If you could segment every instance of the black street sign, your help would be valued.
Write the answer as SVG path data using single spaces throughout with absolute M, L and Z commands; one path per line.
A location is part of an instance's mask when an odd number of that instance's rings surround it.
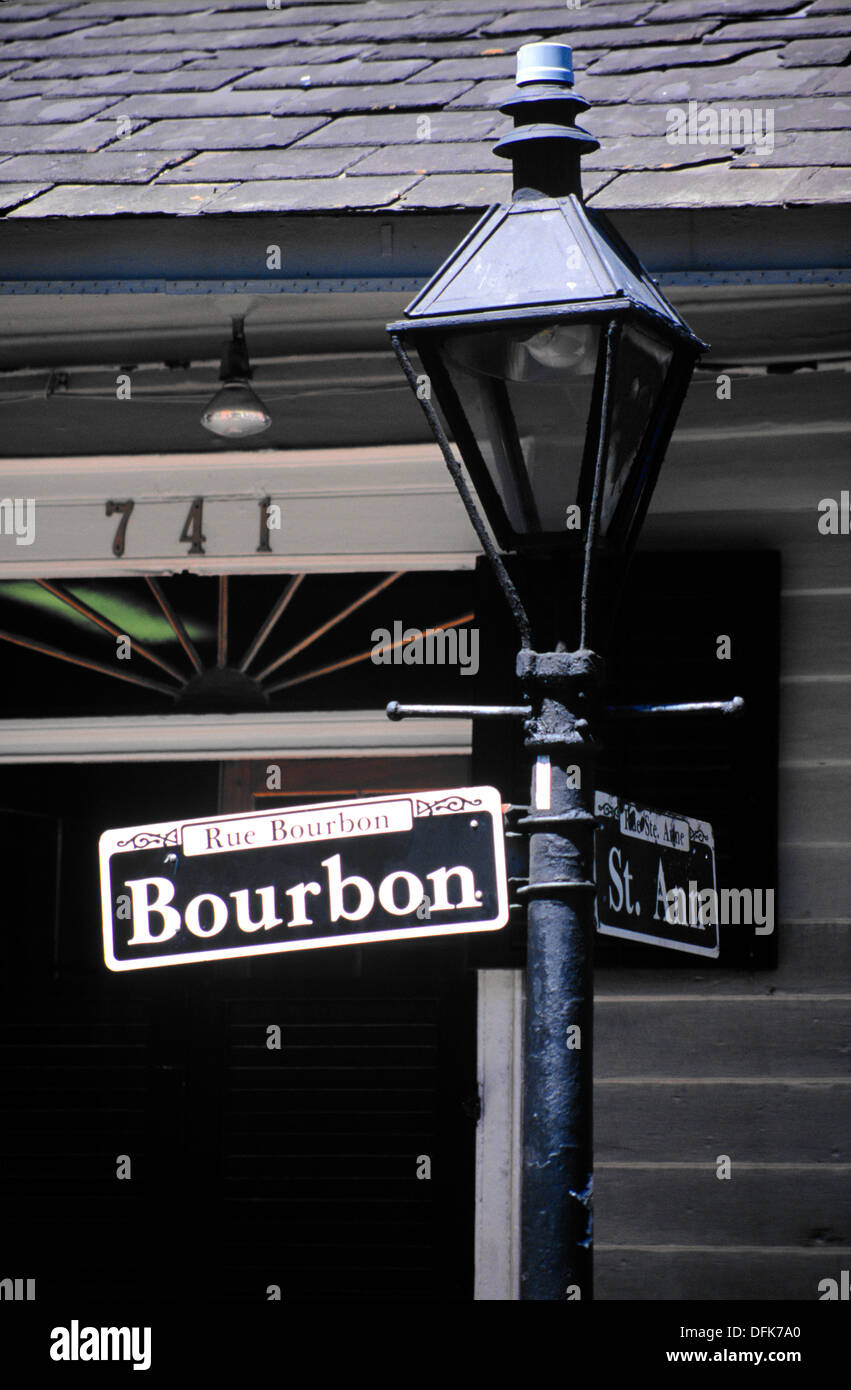
M 218 959 L 503 928 L 509 918 L 500 793 L 489 787 L 473 787 L 319 804 L 106 831 L 99 840 L 105 963 L 115 972 Z
M 600 934 L 625 938 L 690 953 L 717 958 L 719 954 L 718 918 L 713 835 L 711 824 L 682 815 L 650 810 L 603 792 L 595 793 L 596 834 L 595 845 L 597 923 Z

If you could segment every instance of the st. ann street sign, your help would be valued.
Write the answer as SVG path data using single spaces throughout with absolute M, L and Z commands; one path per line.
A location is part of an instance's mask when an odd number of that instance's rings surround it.
M 596 831 L 595 848 L 597 920 L 600 933 L 715 958 L 719 957 L 718 900 L 716 892 L 713 831 L 710 823 L 685 816 L 650 810 L 600 791 L 595 796 Z
M 259 813 L 164 823 L 106 831 L 99 840 L 105 962 L 111 970 L 120 971 L 376 941 L 500 929 L 509 917 L 500 795 L 493 787 L 473 787 L 295 807 Z

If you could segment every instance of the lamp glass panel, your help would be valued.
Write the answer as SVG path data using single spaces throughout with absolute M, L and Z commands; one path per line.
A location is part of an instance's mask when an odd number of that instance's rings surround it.
M 655 415 L 672 360 L 672 349 L 643 328 L 631 323 L 624 328 L 619 344 L 613 382 L 610 433 L 600 521 L 600 533 L 605 536 L 635 465 L 648 426 Z
M 564 532 L 567 526 L 567 507 L 576 504 L 596 367 L 599 329 L 596 325 L 576 323 L 452 334 L 447 338 L 444 360 L 460 402 L 513 530 L 519 534 Z

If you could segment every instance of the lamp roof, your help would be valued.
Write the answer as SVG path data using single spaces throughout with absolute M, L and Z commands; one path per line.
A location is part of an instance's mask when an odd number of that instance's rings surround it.
M 493 205 L 405 310 L 405 320 L 392 328 L 404 331 L 430 320 L 462 319 L 472 323 L 481 315 L 538 313 L 551 306 L 556 313 L 593 311 L 594 307 L 633 308 L 648 315 L 701 350 L 705 346 L 695 336 L 603 214 L 589 210 L 575 193 L 555 199 L 531 192 L 522 192 L 509 204 Z

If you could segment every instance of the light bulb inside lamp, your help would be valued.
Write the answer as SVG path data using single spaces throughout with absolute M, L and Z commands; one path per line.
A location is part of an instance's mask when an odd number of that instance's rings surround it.
M 510 330 L 495 334 L 470 333 L 457 335 L 447 344 L 447 354 L 450 360 L 467 371 L 512 382 L 549 381 L 571 376 L 585 376 L 595 372 L 598 330 L 593 324 L 550 325 L 534 331 Z

